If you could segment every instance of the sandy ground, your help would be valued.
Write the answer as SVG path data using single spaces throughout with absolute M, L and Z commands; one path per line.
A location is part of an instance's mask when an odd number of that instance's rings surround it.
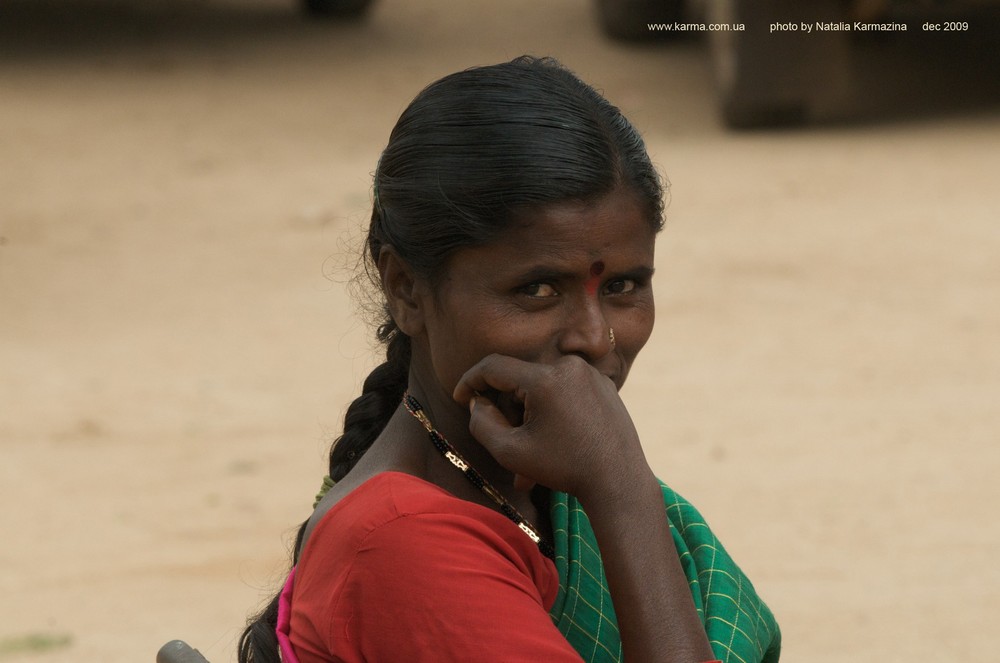
M 858 56 L 861 92 L 850 119 L 788 132 L 727 133 L 717 123 L 703 45 L 627 47 L 602 40 L 585 0 L 469 2 L 383 0 L 366 23 L 358 26 L 306 23 L 282 0 L 227 5 L 198 2 L 4 2 L 0 26 L 0 661 L 147 661 L 167 639 L 184 636 L 216 662 L 230 661 L 244 616 L 282 578 L 292 527 L 306 517 L 345 405 L 371 365 L 369 332 L 346 291 L 358 235 L 369 205 L 369 175 L 396 116 L 420 86 L 451 70 L 531 52 L 557 55 L 618 103 L 639 125 L 672 185 L 668 227 L 658 246 L 658 327 L 624 391 L 658 473 L 700 506 L 781 619 L 788 662 L 989 660 L 997 655 L 1000 606 L 1000 406 L 1000 141 L 995 48 L 929 48 L 927 41 L 865 43 Z

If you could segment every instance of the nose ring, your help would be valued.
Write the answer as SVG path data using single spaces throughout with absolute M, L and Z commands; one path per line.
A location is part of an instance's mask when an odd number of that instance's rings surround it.
M 614 332 L 613 328 L 609 327 L 609 341 L 612 348 L 614 348 L 616 343 L 615 338 Z

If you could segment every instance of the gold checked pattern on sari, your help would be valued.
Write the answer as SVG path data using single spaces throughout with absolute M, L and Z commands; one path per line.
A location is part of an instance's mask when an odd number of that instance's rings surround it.
M 675 545 L 684 571 L 687 576 L 696 608 L 704 624 L 715 656 L 725 663 L 777 663 L 780 653 L 780 631 L 774 616 L 757 594 L 752 584 L 728 554 L 697 510 L 661 481 L 661 487 Z M 557 569 L 560 577 L 559 593 L 550 614 L 561 632 L 588 663 L 609 663 L 622 661 L 622 649 L 614 610 L 595 536 L 585 513 L 577 500 L 567 494 L 553 492 L 551 508 Z

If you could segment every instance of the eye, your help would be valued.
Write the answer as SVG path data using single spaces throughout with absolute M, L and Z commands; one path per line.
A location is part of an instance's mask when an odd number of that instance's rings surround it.
M 554 287 L 548 283 L 538 282 L 526 285 L 520 289 L 522 293 L 530 297 L 543 298 L 558 296 L 558 294 Z
M 605 294 L 615 295 L 628 294 L 634 291 L 637 287 L 637 282 L 632 279 L 624 278 L 610 281 L 605 287 Z

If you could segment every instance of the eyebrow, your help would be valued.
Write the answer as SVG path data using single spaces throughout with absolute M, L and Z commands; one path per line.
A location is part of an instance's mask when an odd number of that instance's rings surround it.
M 579 275 L 569 270 L 561 270 L 539 265 L 530 268 L 516 275 L 515 280 L 519 282 L 550 281 L 565 281 L 580 277 Z
M 651 266 L 641 266 L 636 268 L 627 270 L 619 273 L 611 273 L 615 275 L 647 280 L 652 278 L 655 272 L 655 268 Z
M 566 281 L 576 279 L 585 278 L 581 272 L 569 270 L 562 270 L 542 265 L 538 265 L 518 274 L 516 280 L 525 282 L 540 281 Z M 650 266 L 637 266 L 637 267 L 620 271 L 606 270 L 600 275 L 606 279 L 617 277 L 623 277 L 639 279 L 651 279 L 656 269 Z

